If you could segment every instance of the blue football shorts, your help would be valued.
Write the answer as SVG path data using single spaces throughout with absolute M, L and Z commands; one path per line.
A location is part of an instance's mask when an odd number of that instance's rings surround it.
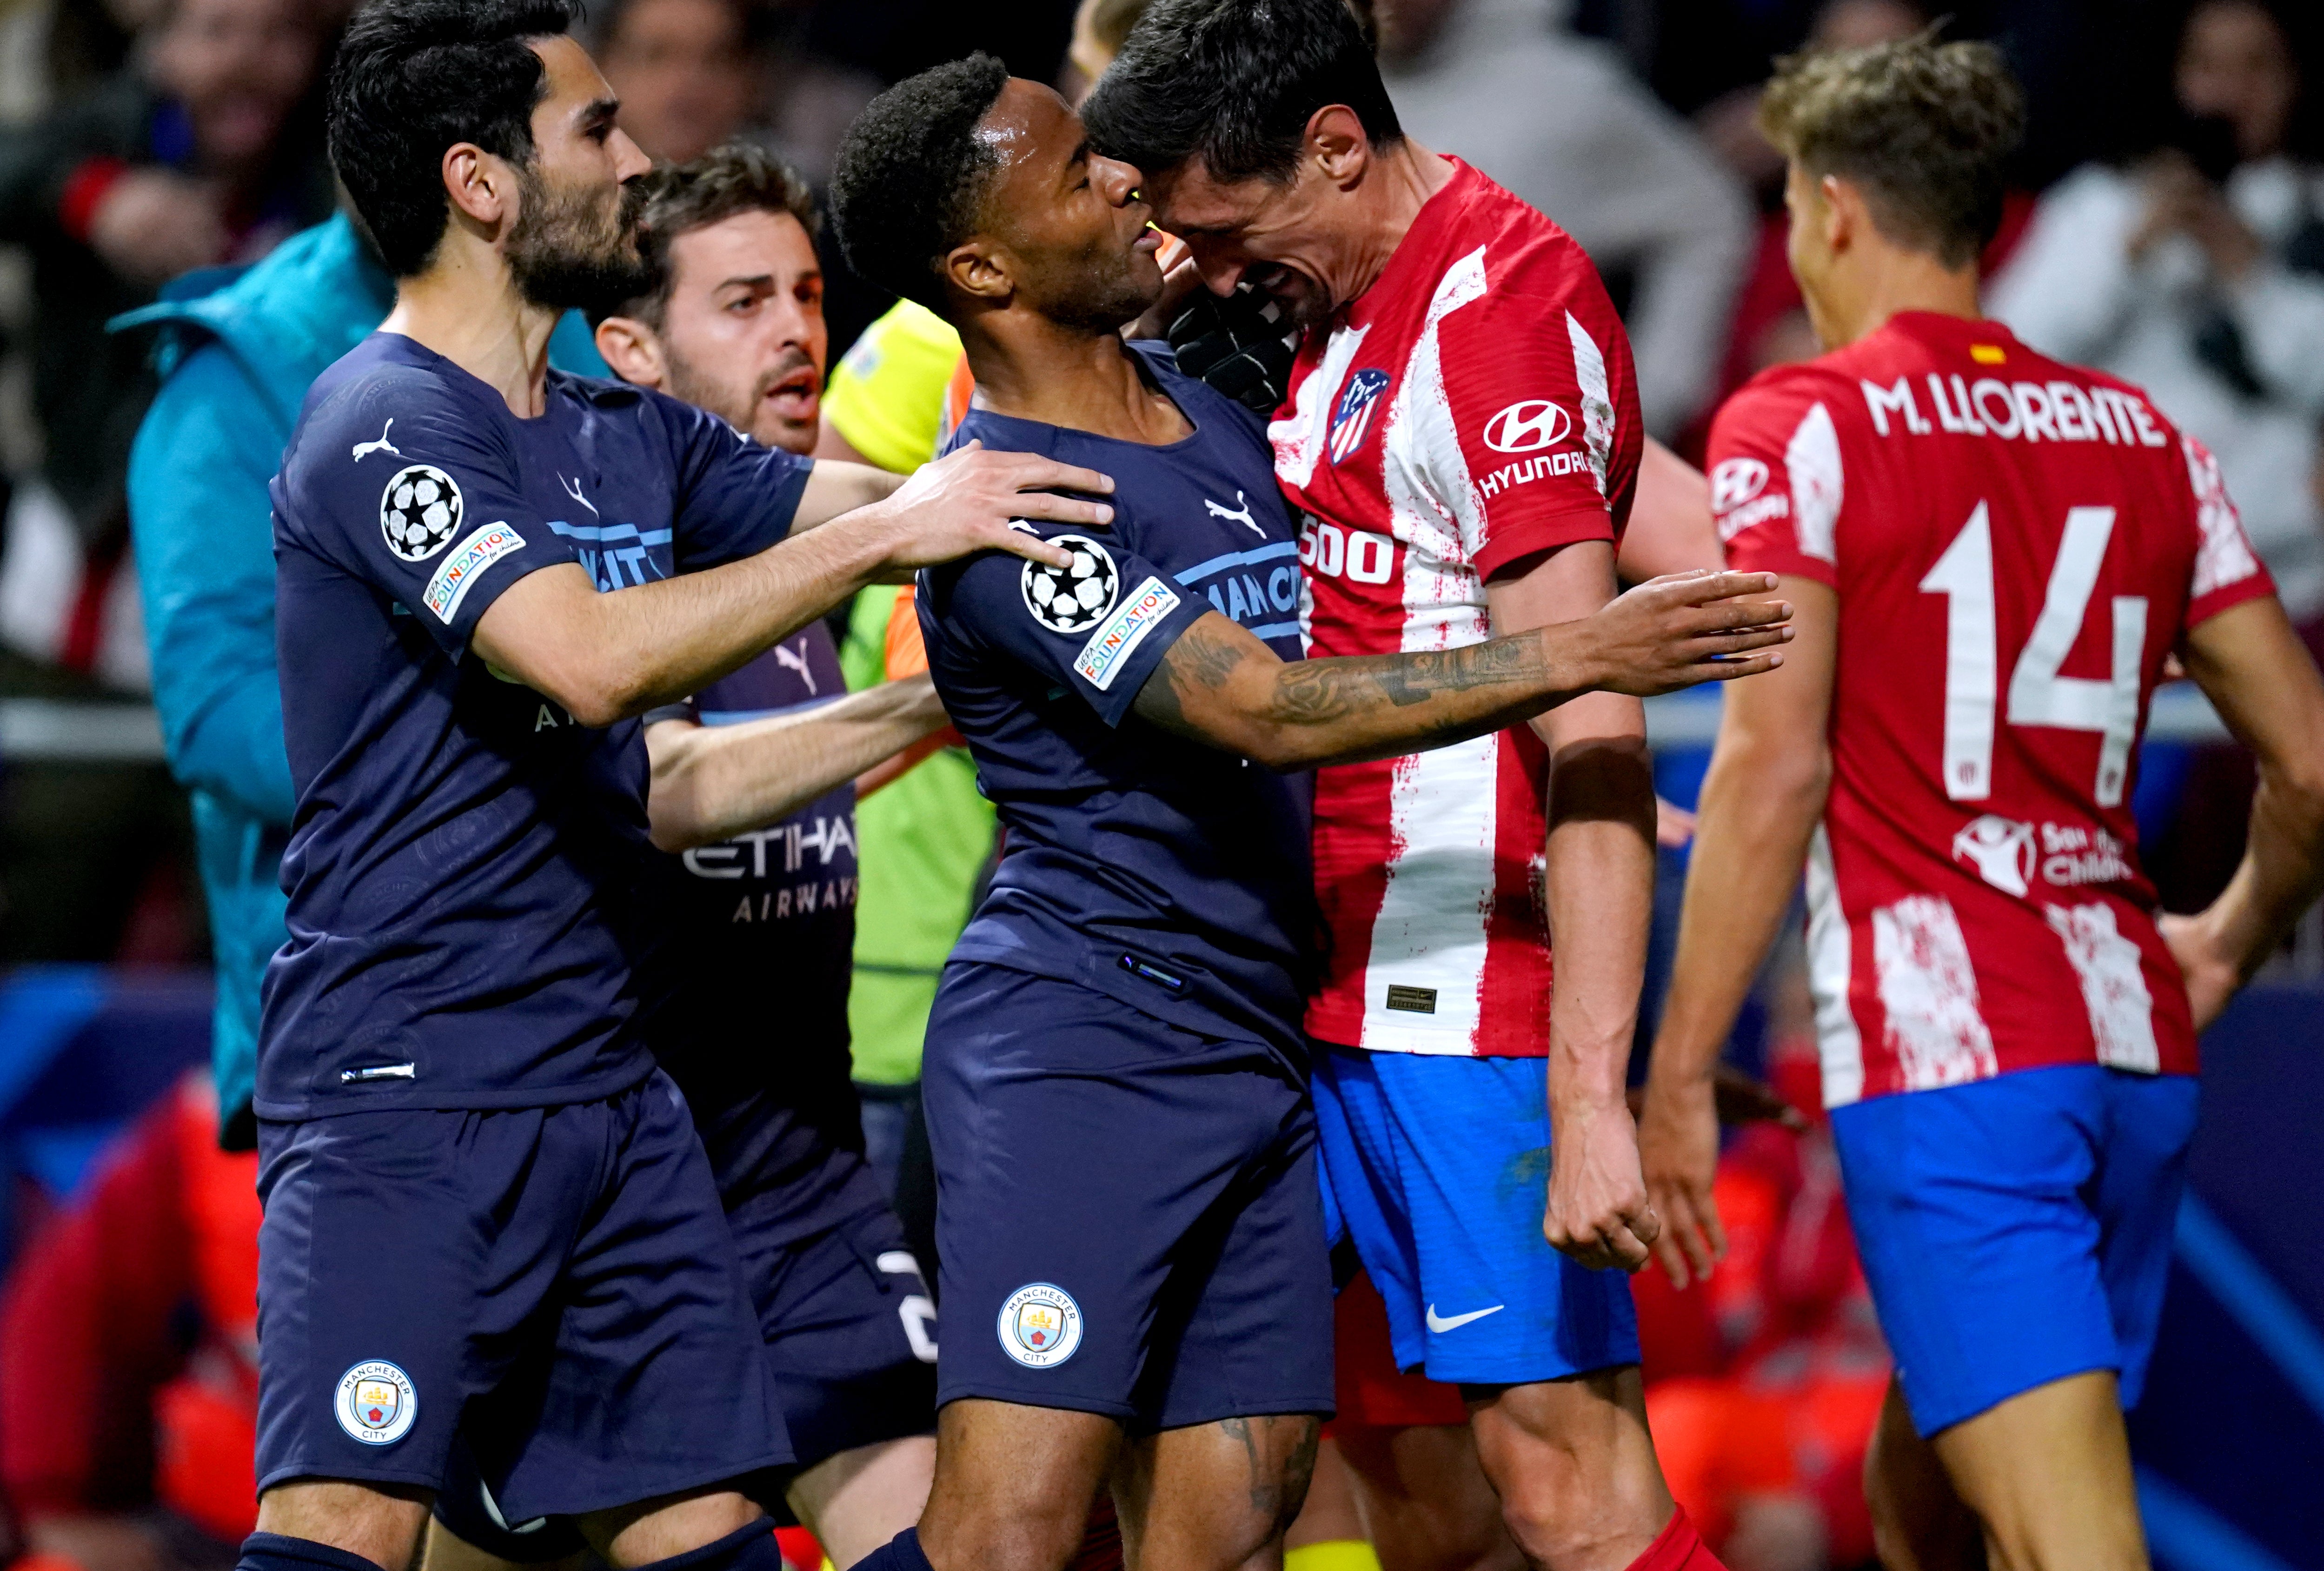
M 2034 1388 L 2080 1372 L 2114 1370 L 2126 1409 L 2137 1402 L 2156 1335 L 2199 1094 L 2193 1077 L 2138 1075 L 2093 1064 L 2039 1067 L 1958 1086 L 1880 1096 L 1835 1109 L 1831 1117 L 1858 1250 L 1916 1428 L 1929 1437 Z
M 1550 1247 L 1543 1234 L 1550 1167 L 1545 1058 L 1501 1058 L 1372 1052 L 1318 1043 L 1313 1081 L 1323 1167 L 1332 1206 L 1386 1305 L 1397 1366 L 1443 1382 L 1491 1386 L 1530 1383 L 1639 1362 L 1636 1312 L 1624 1272 L 1586 1270 Z
M 1333 1410 L 1332 1286 L 1314 1164 L 1314 1123 L 1299 1068 L 1261 1043 L 1202 1035 L 1164 1022 L 1087 987 L 989 965 L 956 962 L 945 967 L 928 1027 L 921 1084 L 937 1185 L 940 1294 L 945 1327 L 937 1381 L 939 1403 L 969 1397 L 1104 1414 L 1141 1434 L 1239 1417 Z
M 457 1434 L 512 1520 L 588 1512 L 755 1474 L 791 1461 L 750 1294 L 705 1154 L 678 1087 L 659 1069 L 632 1089 L 595 1101 L 531 1109 L 362 1112 L 295 1123 L 261 1122 L 258 1486 L 311 1476 L 442 1487 Z

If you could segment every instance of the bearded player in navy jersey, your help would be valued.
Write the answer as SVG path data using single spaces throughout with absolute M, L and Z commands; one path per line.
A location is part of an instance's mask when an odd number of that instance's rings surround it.
M 737 1243 L 795 1459 L 788 1502 L 842 1570 L 918 1518 L 934 1465 L 936 1316 L 917 1262 L 866 1160 L 849 1056 L 848 1005 L 855 910 L 854 778 L 945 725 L 946 717 L 925 673 L 848 696 L 834 637 L 819 620 L 680 703 L 648 712 L 643 731 L 653 774 L 648 802 L 666 942 L 650 1035 L 658 1060 L 687 1097 Z M 767 447 L 804 454 L 815 445 L 826 343 L 813 200 L 805 182 L 762 150 L 739 143 L 647 177 L 639 244 L 648 285 L 595 324 L 598 347 L 624 382 L 672 393 Z M 583 1547 L 571 1523 L 500 1520 L 471 1468 L 439 1493 L 427 1571 L 454 1571 L 561 1559 Z M 604 522 L 568 526 L 603 589 L 614 590 Z
M 1005 527 L 1012 513 L 1094 530 L 1111 509 L 1048 492 L 1110 490 L 1098 473 L 1013 455 L 963 454 L 905 483 L 756 446 L 715 418 L 659 393 L 548 372 L 545 342 L 560 310 L 628 298 L 643 284 L 622 184 L 647 170 L 558 0 L 379 0 L 351 24 L 333 69 L 328 107 L 334 165 L 399 284 L 388 321 L 315 384 L 273 488 L 286 742 L 299 803 L 284 867 L 290 937 L 266 979 L 256 1100 L 261 1151 L 259 1519 L 242 1571 L 407 1566 L 456 1439 L 510 1520 L 567 1514 L 614 1566 L 773 1567 L 777 1554 L 742 1482 L 791 1460 L 756 1319 L 709 1167 L 675 1086 L 655 1067 L 639 971 L 656 923 L 645 887 L 647 756 L 633 716 L 704 688 L 877 577 L 994 546 L 1063 567 L 1073 555 Z M 583 548 L 629 587 L 600 594 Z
M 1717 602 L 1769 580 L 1726 574 L 1656 582 L 1582 620 L 1458 651 L 1302 662 L 1296 541 L 1255 418 L 1117 330 L 1155 301 L 1162 283 L 1136 170 L 1096 156 L 1059 97 L 982 55 L 925 73 L 876 99 L 843 143 L 832 191 L 840 236 L 857 271 L 945 314 L 960 331 L 979 394 L 956 439 L 1102 467 L 1118 480 L 1115 529 L 1100 535 L 1025 523 L 1074 554 L 1062 569 L 988 554 L 924 574 L 918 604 L 933 674 L 1009 834 L 994 883 L 948 966 L 930 1021 L 923 1085 L 937 1177 L 940 1279 L 950 1331 L 940 1363 L 937 1478 L 922 1524 L 863 1561 L 887 1571 L 1055 1570 L 1074 1550 L 1094 1491 L 1111 1479 L 1130 1553 L 1146 1567 L 1233 1567 L 1267 1552 L 1298 1510 L 1332 1386 L 1331 1298 L 1300 1021 L 1313 920 L 1301 769 L 1333 760 L 1390 756 L 1491 731 L 1594 687 L 1647 693 L 1771 667 L 1784 608 Z

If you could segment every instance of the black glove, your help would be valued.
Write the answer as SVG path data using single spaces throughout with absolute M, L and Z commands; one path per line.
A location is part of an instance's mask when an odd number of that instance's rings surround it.
M 1180 369 L 1262 415 L 1270 415 L 1286 399 L 1298 335 L 1284 328 L 1280 306 L 1245 282 L 1230 297 L 1222 298 L 1198 287 L 1167 332 Z

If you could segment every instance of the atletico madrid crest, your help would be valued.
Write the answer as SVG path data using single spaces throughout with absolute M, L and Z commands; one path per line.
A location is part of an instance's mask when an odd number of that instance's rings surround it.
M 1379 402 L 1391 382 L 1385 371 L 1369 368 L 1355 371 L 1344 385 L 1328 428 L 1327 445 L 1333 464 L 1338 465 L 1358 448 L 1365 439 Z
M 996 1330 L 1004 1351 L 1015 1361 L 1030 1368 L 1047 1368 L 1066 1361 L 1077 1350 L 1082 1334 L 1082 1315 L 1074 1299 L 1063 1289 L 1047 1282 L 1026 1285 L 1009 1296 L 1001 1307 Z

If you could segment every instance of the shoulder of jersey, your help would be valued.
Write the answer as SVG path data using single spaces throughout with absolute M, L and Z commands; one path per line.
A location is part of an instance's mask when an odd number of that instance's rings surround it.
M 1854 371 L 1834 363 L 1836 356 L 1827 355 L 1810 361 L 1773 365 L 1757 373 L 1732 393 L 1716 412 L 1715 420 L 1721 423 L 1766 407 L 1786 408 L 1831 397 L 1854 386 Z

